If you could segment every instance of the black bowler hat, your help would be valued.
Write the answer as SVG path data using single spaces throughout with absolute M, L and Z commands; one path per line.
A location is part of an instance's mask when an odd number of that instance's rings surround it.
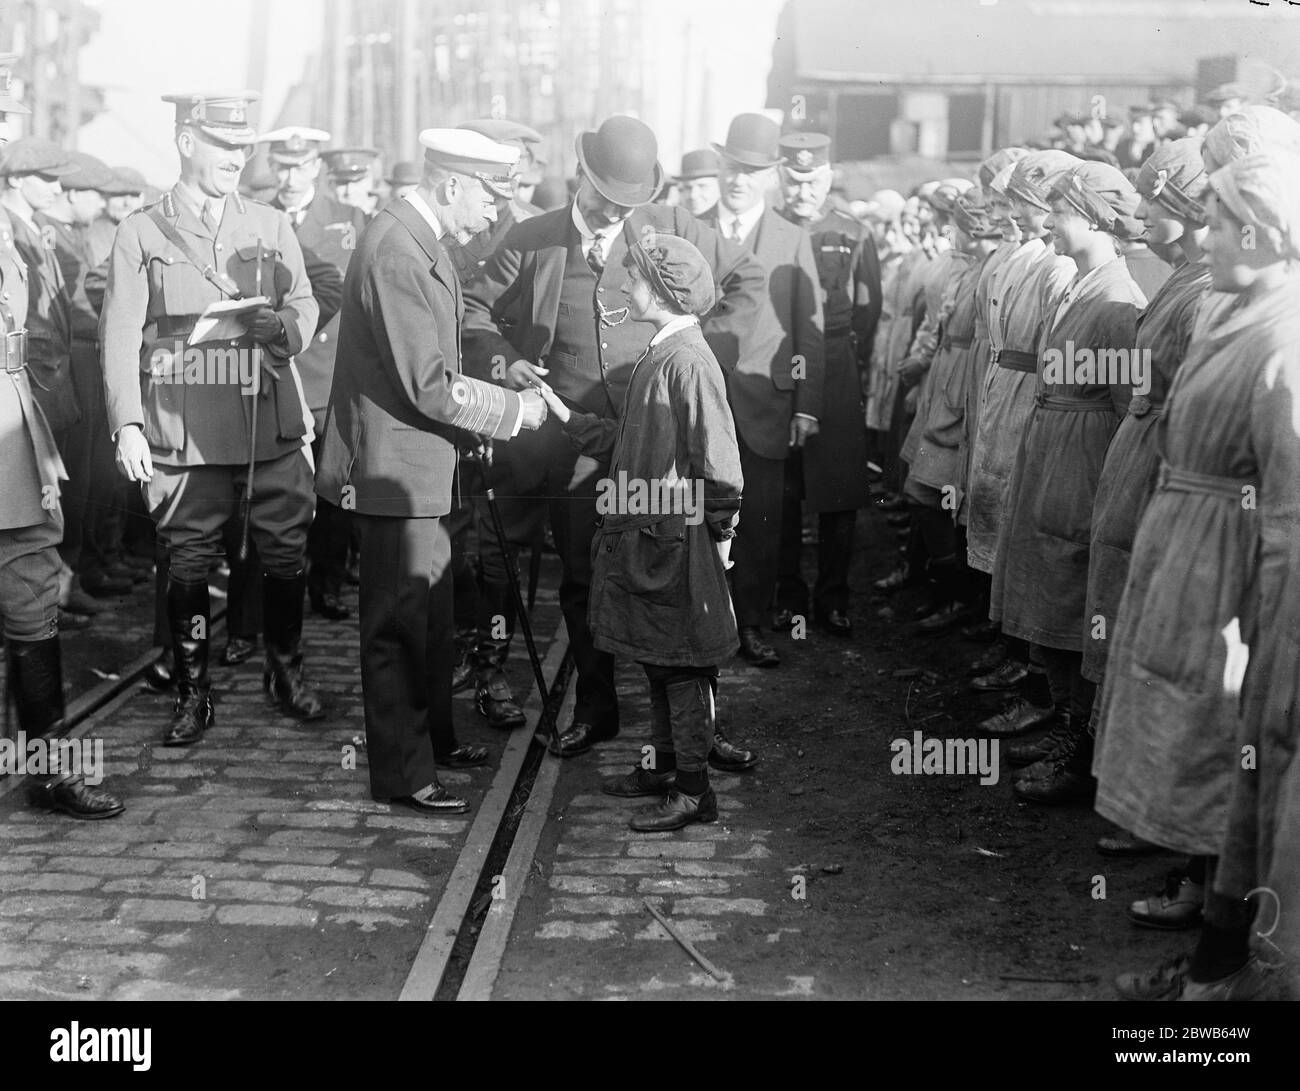
M 719 159 L 717 154 L 709 149 L 697 149 L 683 153 L 681 172 L 673 179 L 678 182 L 688 181 L 708 177 L 716 177 L 719 169 Z
M 780 128 L 775 122 L 762 114 L 746 113 L 735 116 L 730 124 L 725 145 L 712 145 L 721 155 L 744 167 L 759 169 L 776 166 L 783 161 L 779 148 L 780 138 Z
M 604 121 L 597 131 L 580 133 L 576 142 L 577 158 L 584 173 L 601 196 L 614 203 L 626 207 L 634 207 L 649 203 L 662 187 L 664 175 L 657 158 L 657 141 L 651 129 L 639 120 L 625 116 L 614 116 Z

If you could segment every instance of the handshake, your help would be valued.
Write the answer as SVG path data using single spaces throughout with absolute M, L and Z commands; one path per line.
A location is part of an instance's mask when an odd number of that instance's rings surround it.
M 571 413 L 542 377 L 548 374 L 548 370 L 523 360 L 516 360 L 507 370 L 506 385 L 519 392 L 523 410 L 521 429 L 536 430 L 545 421 L 548 409 L 553 412 L 561 423 L 566 423 Z

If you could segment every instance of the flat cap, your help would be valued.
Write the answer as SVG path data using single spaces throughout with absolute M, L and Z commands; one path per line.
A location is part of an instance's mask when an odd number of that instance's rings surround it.
M 140 172 L 129 166 L 118 166 L 112 168 L 112 179 L 99 191 L 106 196 L 113 196 L 136 195 L 142 194 L 149 188 L 146 180 Z
M 425 149 L 425 162 L 434 166 L 455 173 L 479 178 L 497 196 L 508 197 L 513 193 L 513 169 L 520 159 L 520 147 L 495 141 L 479 132 L 462 128 L 456 129 L 432 128 L 421 131 L 419 141 Z
M 113 170 L 101 160 L 85 152 L 72 151 L 67 153 L 70 162 L 74 169 L 60 179 L 63 190 L 94 190 L 102 193 L 105 187 L 113 181 Z
M 8 143 L 0 154 L 0 174 L 7 176 L 40 174 L 58 177 L 69 174 L 76 169 L 72 163 L 69 154 L 53 142 L 40 137 L 28 136 Z
M 30 114 L 30 110 L 13 96 L 11 67 L 18 61 L 18 54 L 10 52 L 0 53 L 0 113 Z
M 356 180 L 369 173 L 379 154 L 378 149 L 368 148 L 340 148 L 327 150 L 321 156 L 334 180 Z
M 324 130 L 300 126 L 286 126 L 264 133 L 258 139 L 258 143 L 268 143 L 268 157 L 271 162 L 282 165 L 300 165 L 307 162 L 320 153 L 321 147 L 331 139 L 330 134 Z
M 174 104 L 176 108 L 175 125 L 193 128 L 218 141 L 234 145 L 250 145 L 257 142 L 257 135 L 247 119 L 248 108 L 261 98 L 254 90 L 174 93 L 162 96 L 163 101 Z
M 712 269 L 703 255 L 692 243 L 678 236 L 669 234 L 650 234 L 630 248 L 625 264 L 634 264 L 659 296 L 673 303 L 686 313 L 701 317 L 713 309 L 718 299 Z
M 783 159 L 786 172 L 794 178 L 805 178 L 810 177 L 821 169 L 830 165 L 831 138 L 825 134 L 813 132 L 796 132 L 782 136 L 779 143 L 779 149 Z

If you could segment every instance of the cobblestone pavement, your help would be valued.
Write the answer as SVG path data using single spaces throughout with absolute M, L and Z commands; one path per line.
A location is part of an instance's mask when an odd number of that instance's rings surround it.
M 306 624 L 309 676 L 331 707 L 327 720 L 301 725 L 270 708 L 261 690 L 260 659 L 213 671 L 218 720 L 199 745 L 181 750 L 158 747 L 172 699 L 141 688 L 92 730 L 105 743 L 106 785 L 125 798 L 127 813 L 109 822 L 83 823 L 30 810 L 17 792 L 0 802 L 0 998 L 396 997 L 494 767 L 439 774 L 472 802 L 469 815 L 432 819 L 370 800 L 364 750 L 351 744 L 362 728 L 356 615 L 348 622 L 328 623 L 310 616 Z M 479 724 L 470 692 L 457 695 L 457 729 L 463 741 L 483 742 L 499 754 L 506 737 Z M 554 594 L 542 591 L 535 614 L 539 632 L 552 632 L 559 622 Z M 512 668 L 521 693 L 528 676 L 525 659 Z
M 752 773 L 714 776 L 721 820 L 669 834 L 634 834 L 625 822 L 641 803 L 601 795 L 601 781 L 629 770 L 649 736 L 644 674 L 632 663 L 620 668 L 621 736 L 562 764 L 522 889 L 493 992 L 494 998 L 1109 998 L 1115 973 L 1152 966 L 1187 945 L 1187 937 L 1134 929 L 1123 915 L 1129 900 L 1154 893 L 1174 858 L 1106 860 L 1093 847 L 1106 825 L 1088 808 L 1031 808 L 1011 798 L 1008 772 L 987 786 L 975 776 L 895 776 L 893 745 L 914 735 L 966 738 L 999 703 L 979 700 L 966 688 L 966 663 L 982 649 L 951 634 L 926 640 L 902 625 L 919 591 L 888 602 L 856 596 L 854 638 L 773 636 L 784 663 L 764 672 L 734 660 L 723 665 L 718 716 L 735 741 L 757 747 L 764 760 Z M 109 787 L 126 798 L 127 814 L 106 823 L 81 823 L 29 811 L 14 792 L 0 801 L 0 998 L 250 997 L 395 999 L 401 989 L 495 769 L 444 775 L 471 800 L 471 814 L 436 821 L 370 801 L 364 749 L 345 761 L 361 727 L 356 620 L 332 625 L 311 616 L 307 626 L 310 675 L 332 703 L 329 719 L 300 726 L 265 705 L 256 664 L 217 669 L 218 724 L 199 745 L 179 752 L 157 747 L 170 699 L 141 689 L 104 713 L 91 732 L 105 741 Z M 874 512 L 862 521 L 868 548 L 854 567 L 858 588 L 893 565 L 893 535 Z M 533 626 L 541 638 L 558 628 L 555 559 L 548 556 Z M 506 737 L 485 727 L 464 693 L 456 703 L 457 733 L 501 753 Z M 721 982 L 699 967 L 649 914 L 647 897 L 720 969 Z M 508 667 L 518 694 L 531 690 L 526 653 L 518 646 Z

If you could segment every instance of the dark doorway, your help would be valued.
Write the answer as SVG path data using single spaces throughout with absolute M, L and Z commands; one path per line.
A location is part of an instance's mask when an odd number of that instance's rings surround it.
M 986 97 L 983 92 L 975 93 L 954 93 L 949 96 L 948 113 L 948 154 L 981 153 L 983 149 Z
M 890 126 L 898 115 L 898 95 L 891 92 L 881 93 L 850 93 L 838 95 L 836 105 L 836 131 L 834 135 L 838 158 L 845 160 L 859 160 L 890 154 Z

